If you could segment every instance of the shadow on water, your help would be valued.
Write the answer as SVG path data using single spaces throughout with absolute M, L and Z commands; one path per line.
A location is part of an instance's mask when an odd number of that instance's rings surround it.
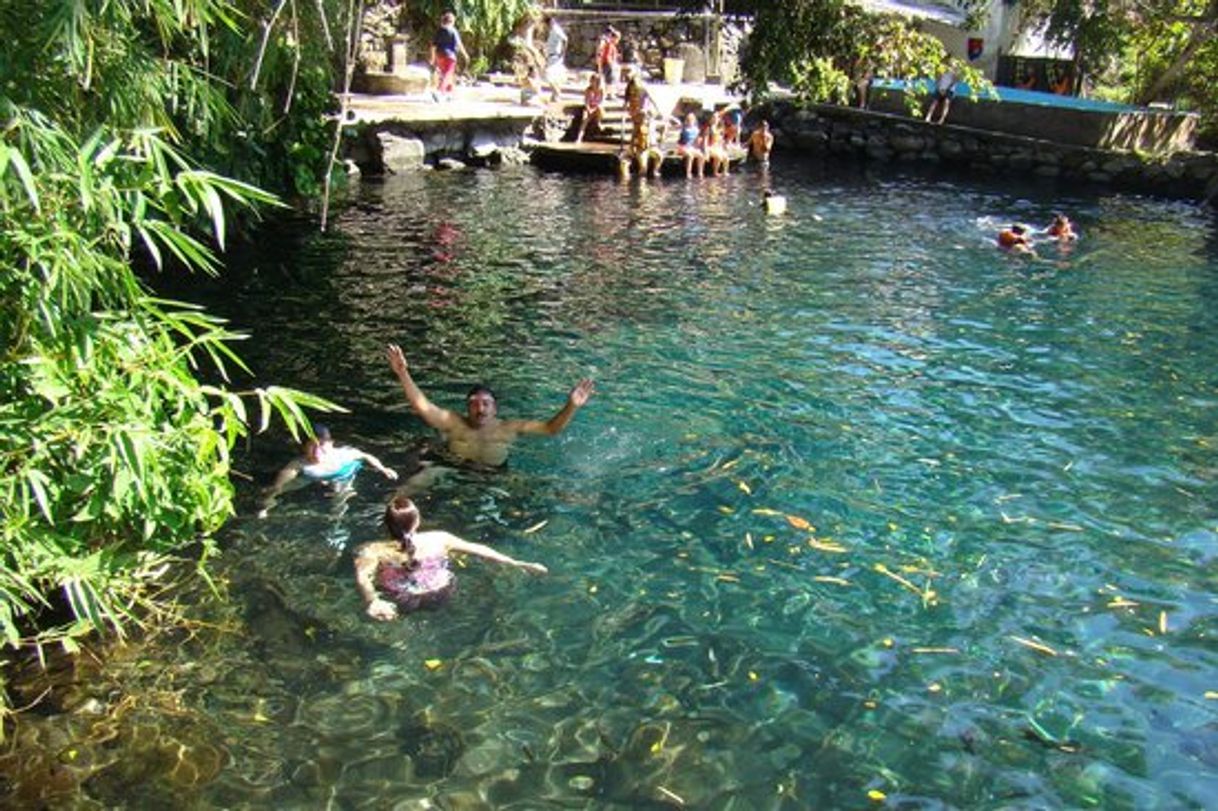
M 233 600 L 200 598 L 193 635 L 133 642 L 49 675 L 65 696 L 15 729 L 16 748 L 0 760 L 0 801 L 27 807 L 173 805 L 186 807 L 751 808 L 862 807 L 879 791 L 892 803 L 921 807 L 1203 807 L 1216 792 L 1213 698 L 1218 483 L 1215 279 L 1212 217 L 1183 205 L 1037 184 L 994 186 L 936 174 L 777 161 L 768 179 L 750 170 L 722 181 L 631 183 L 514 170 L 405 176 L 361 187 L 327 236 L 288 218 L 233 254 L 225 279 L 156 279 L 159 293 L 203 304 L 252 338 L 241 347 L 257 382 L 303 387 L 351 409 L 325 420 L 336 436 L 405 471 L 435 436 L 411 415 L 382 355 L 387 340 L 403 345 L 420 386 L 439 404 L 457 408 L 475 380 L 493 385 L 504 417 L 548 418 L 581 376 L 596 377 L 597 394 L 560 437 L 521 439 L 505 471 L 457 471 L 418 496 L 426 528 L 442 528 L 551 568 L 544 579 L 474 560 L 458 564 L 459 597 L 444 607 L 383 625 L 366 619 L 350 572 L 353 545 L 381 537 L 380 515 L 395 486 L 365 469 L 342 506 L 316 487 L 288 494 L 264 521 L 251 517 L 256 492 L 293 453 L 287 438 L 272 431 L 238 450 L 240 515 L 223 531 L 217 573 Z M 1084 235 L 1070 252 L 1042 245 L 1045 261 L 1022 261 L 994 250 L 996 223 L 1044 220 L 1064 208 Z M 788 196 L 788 214 L 767 219 L 757 203 L 766 184 Z

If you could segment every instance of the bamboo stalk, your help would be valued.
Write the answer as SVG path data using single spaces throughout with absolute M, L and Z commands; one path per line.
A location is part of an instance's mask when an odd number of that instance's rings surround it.
M 257 82 L 260 74 L 261 65 L 268 45 L 270 34 L 279 15 L 282 11 L 288 0 L 280 0 L 269 21 L 265 23 L 263 30 L 263 35 L 262 39 L 251 76 L 250 87 L 251 90 L 256 89 Z
M 355 57 L 358 51 L 360 31 L 362 20 L 362 7 L 354 0 L 349 0 L 343 89 L 340 100 L 340 110 L 336 120 L 335 133 L 324 179 L 320 230 L 324 233 L 327 228 L 330 197 L 333 169 L 341 142 L 343 127 L 350 107 L 350 88 L 353 76 Z

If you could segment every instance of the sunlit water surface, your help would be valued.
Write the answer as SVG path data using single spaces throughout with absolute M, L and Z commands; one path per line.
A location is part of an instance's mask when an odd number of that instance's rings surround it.
M 386 341 L 402 343 L 418 383 L 436 402 L 457 409 L 473 381 L 493 385 L 505 417 L 549 417 L 581 375 L 596 378 L 596 395 L 560 437 L 520 440 L 504 472 L 457 472 L 418 497 L 425 523 L 550 567 L 543 579 L 475 560 L 459 571 L 459 595 L 446 607 L 382 626 L 365 618 L 351 578 L 351 546 L 381 536 L 379 516 L 393 485 L 366 469 L 345 511 L 316 488 L 288 495 L 266 520 L 252 519 L 254 487 L 242 484 L 242 515 L 225 531 L 219 572 L 230 579 L 241 609 L 229 631 L 153 649 L 132 677 L 179 698 L 159 713 L 146 706 L 120 737 L 128 757 L 152 766 L 109 765 L 84 784 L 81 796 L 108 805 L 307 808 L 676 807 L 731 809 L 862 807 L 1211 807 L 1218 794 L 1218 579 L 1214 566 L 1218 525 L 1218 262 L 1211 219 L 1180 203 L 835 172 L 816 164 L 781 163 L 771 179 L 790 199 L 786 217 L 766 218 L 756 204 L 765 179 L 749 172 L 721 181 L 639 184 L 515 171 L 408 175 L 364 186 L 325 237 L 303 222 L 276 229 L 238 256 L 222 283 L 194 281 L 173 293 L 205 304 L 253 337 L 241 350 L 259 379 L 324 394 L 352 410 L 328 419 L 337 436 L 405 469 L 431 431 L 411 414 L 382 354 Z M 1070 254 L 1043 245 L 1041 262 L 1007 258 L 992 247 L 993 228 L 1013 218 L 1045 223 L 1054 209 L 1069 209 L 1084 236 Z M 271 433 L 237 456 L 237 467 L 263 484 L 292 453 L 288 437 Z M 97 762 L 106 743 L 68 740 Z

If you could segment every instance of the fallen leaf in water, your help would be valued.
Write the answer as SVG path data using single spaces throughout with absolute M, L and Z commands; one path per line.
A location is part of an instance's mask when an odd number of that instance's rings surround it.
M 815 532 L 815 528 L 804 518 L 798 516 L 787 514 L 786 519 L 790 525 L 798 529 Z
M 682 797 L 662 786 L 657 786 L 658 791 L 680 805 L 685 806 L 685 801 Z
M 807 541 L 809 547 L 825 552 L 838 553 L 843 553 L 847 551 L 845 547 L 827 540 L 820 540 L 813 537 Z
M 1016 636 L 1010 636 L 1009 638 L 1018 643 L 1033 650 L 1051 656 L 1055 657 L 1059 654 L 1054 649 L 1044 644 Z

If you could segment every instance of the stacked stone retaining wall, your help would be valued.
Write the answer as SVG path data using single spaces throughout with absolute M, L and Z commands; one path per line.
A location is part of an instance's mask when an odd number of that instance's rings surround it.
M 1121 190 L 1191 200 L 1207 200 L 1218 187 L 1218 154 L 1197 152 L 1180 153 L 1164 158 L 1056 143 L 1035 138 L 949 125 L 934 125 L 903 116 L 829 105 L 804 106 L 785 101 L 769 103 L 754 110 L 753 116 L 768 118 L 775 133 L 776 149 L 853 156 L 867 161 L 939 163 L 976 175 L 995 174 L 1031 175 L 1107 186 Z

